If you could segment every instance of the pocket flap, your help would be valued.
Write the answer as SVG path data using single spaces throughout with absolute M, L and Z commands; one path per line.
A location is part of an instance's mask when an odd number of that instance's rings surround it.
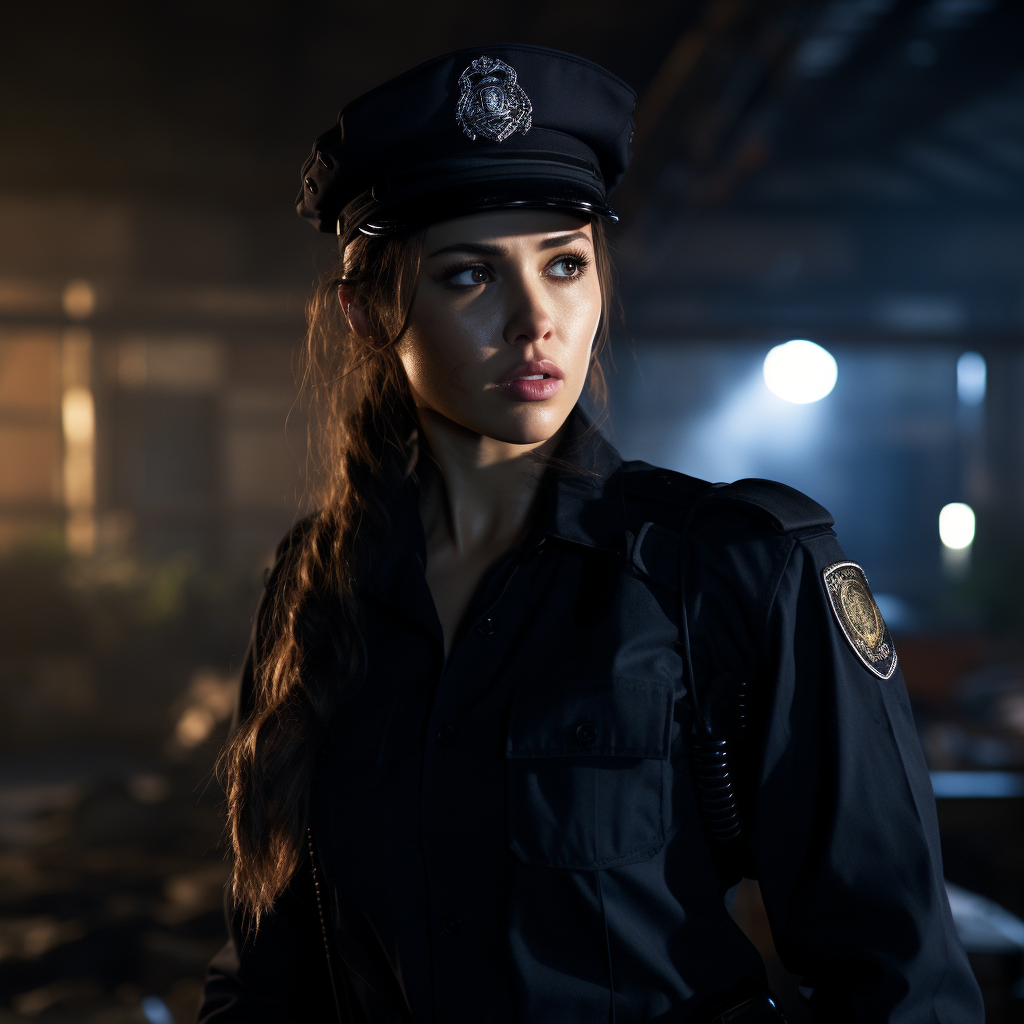
M 520 688 L 513 697 L 506 751 L 507 758 L 582 757 L 607 756 L 660 759 L 668 757 L 673 693 L 667 685 L 648 681 L 617 678 L 612 680 L 578 681 Z

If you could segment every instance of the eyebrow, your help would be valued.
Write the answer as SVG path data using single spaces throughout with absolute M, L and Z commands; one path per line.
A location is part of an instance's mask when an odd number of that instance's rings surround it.
M 441 248 L 430 254 L 429 258 L 456 252 L 482 256 L 501 257 L 508 255 L 508 249 L 499 245 L 480 243 L 460 242 Z M 545 239 L 539 243 L 538 247 L 542 250 L 557 248 L 574 241 L 589 241 L 588 235 L 581 231 L 577 231 Z
M 577 231 L 546 239 L 540 243 L 539 248 L 545 249 L 557 248 L 574 241 L 590 241 L 585 232 L 581 231 Z
M 462 252 L 475 255 L 499 257 L 507 255 L 509 251 L 501 246 L 478 243 L 462 242 L 443 247 L 430 254 L 429 259 L 440 255 L 457 252 Z

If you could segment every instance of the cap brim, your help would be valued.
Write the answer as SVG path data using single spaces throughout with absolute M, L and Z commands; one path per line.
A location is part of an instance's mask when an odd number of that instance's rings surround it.
M 559 181 L 502 182 L 499 187 L 492 181 L 478 185 L 429 193 L 397 202 L 380 204 L 377 208 L 365 213 L 360 224 L 347 227 L 349 236 L 355 228 L 362 234 L 372 236 L 389 236 L 406 233 L 438 222 L 489 210 L 510 209 L 558 209 L 576 212 L 588 216 L 599 216 L 616 223 L 618 215 L 605 201 L 595 194 Z

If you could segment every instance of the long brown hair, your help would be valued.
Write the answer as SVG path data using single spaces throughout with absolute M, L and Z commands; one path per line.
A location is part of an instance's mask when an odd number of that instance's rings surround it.
M 343 694 L 360 678 L 362 655 L 352 581 L 386 531 L 389 508 L 413 459 L 417 422 L 413 398 L 395 345 L 406 328 L 419 268 L 421 233 L 399 238 L 372 238 L 353 232 L 336 265 L 323 275 L 309 303 L 300 390 L 310 407 L 310 491 L 315 511 L 293 531 L 272 574 L 256 626 L 253 653 L 253 694 L 217 764 L 227 799 L 227 827 L 233 852 L 232 894 L 236 904 L 248 913 L 255 927 L 288 883 L 303 856 L 314 757 Z M 592 218 L 595 261 L 603 302 L 588 375 L 588 389 L 595 404 L 603 409 L 607 389 L 600 358 L 607 344 L 613 275 L 602 221 Z M 343 280 L 353 291 L 353 301 L 366 312 L 370 337 L 360 337 L 350 326 L 336 294 Z M 346 212 L 345 225 L 358 224 L 363 206 L 358 199 Z M 334 671 L 313 671 L 326 656 Z

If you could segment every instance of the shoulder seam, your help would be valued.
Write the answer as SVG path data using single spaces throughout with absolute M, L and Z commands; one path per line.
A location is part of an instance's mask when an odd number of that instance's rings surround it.
M 799 538 L 789 537 L 790 543 L 784 557 L 779 558 L 778 570 L 774 574 L 774 582 L 766 604 L 761 648 L 762 654 L 762 663 L 767 666 L 770 662 L 770 646 L 771 642 L 770 631 L 772 616 L 782 581 L 793 557 L 793 553 L 800 542 Z
M 798 490 L 780 482 L 754 478 L 747 478 L 718 486 L 714 494 L 707 494 L 712 485 L 706 481 L 667 469 L 663 469 L 641 462 L 623 463 L 623 488 L 627 498 L 639 498 L 679 506 L 691 505 L 694 500 L 706 494 L 709 500 L 706 505 L 709 509 L 722 502 L 732 503 L 767 520 L 778 531 L 786 534 L 813 528 L 830 529 L 834 524 L 834 519 L 823 506 Z
M 655 467 L 643 462 L 623 463 L 623 489 L 626 496 L 658 501 L 673 505 L 688 505 L 709 487 L 708 482 L 675 471 Z

